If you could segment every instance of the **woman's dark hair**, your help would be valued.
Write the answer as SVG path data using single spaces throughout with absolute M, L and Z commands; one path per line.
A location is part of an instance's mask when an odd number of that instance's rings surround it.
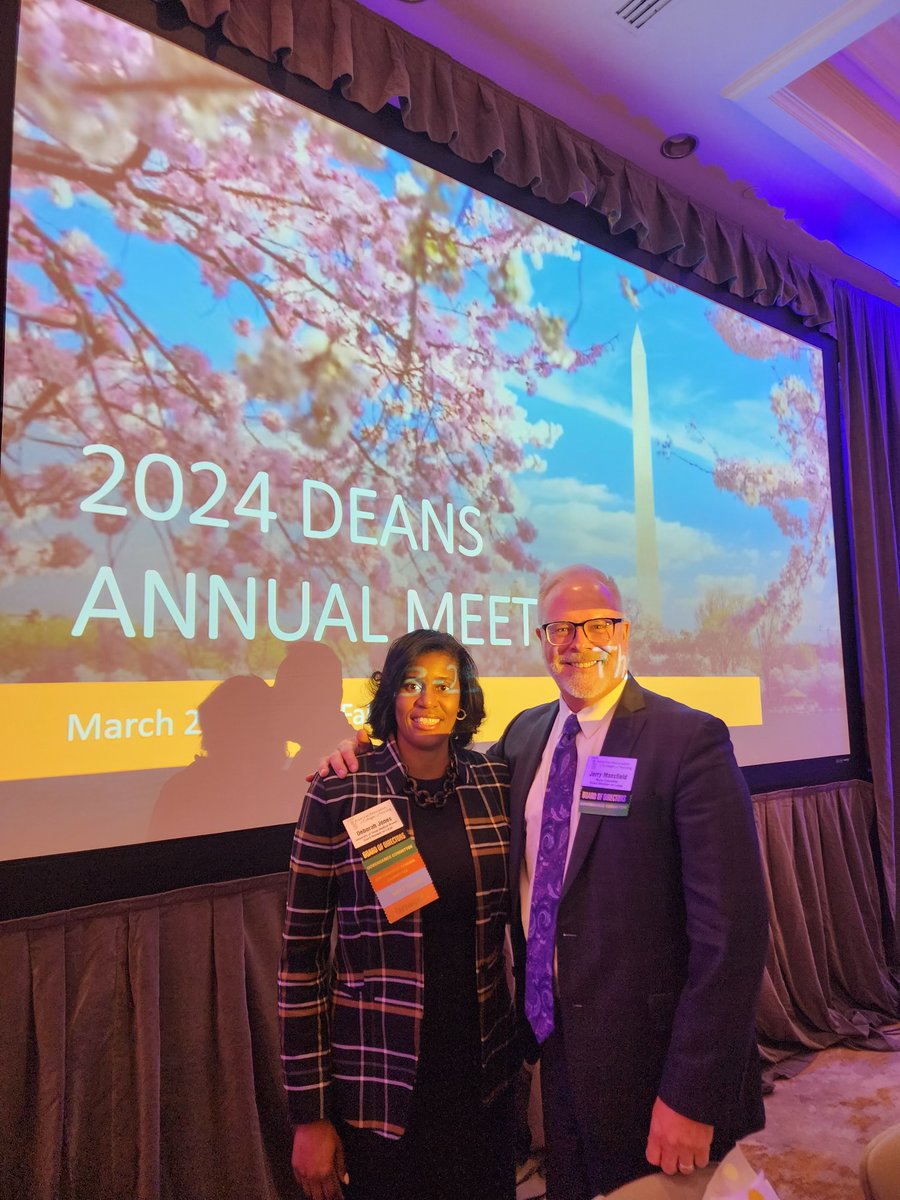
M 485 718 L 483 691 L 478 681 L 476 666 L 470 654 L 452 635 L 436 630 L 419 629 L 401 636 L 391 644 L 382 669 L 371 676 L 370 685 L 372 697 L 369 708 L 368 722 L 374 736 L 383 741 L 396 734 L 397 726 L 395 711 L 396 698 L 412 666 L 419 657 L 433 651 L 444 652 L 455 660 L 458 670 L 460 689 L 459 707 L 465 712 L 465 717 L 458 721 L 450 739 L 454 745 L 461 747 L 468 745 Z

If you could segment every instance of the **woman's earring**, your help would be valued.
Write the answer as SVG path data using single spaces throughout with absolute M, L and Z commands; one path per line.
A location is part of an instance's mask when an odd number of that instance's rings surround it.
M 465 719 L 467 715 L 466 711 L 460 707 L 456 715 L 456 720 L 461 721 Z

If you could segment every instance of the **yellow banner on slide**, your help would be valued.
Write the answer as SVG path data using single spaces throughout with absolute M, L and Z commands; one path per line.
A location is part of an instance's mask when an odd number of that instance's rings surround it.
M 26 683 L 0 685 L 0 726 L 5 738 L 0 763 L 0 780 L 7 781 L 177 767 L 190 763 L 202 746 L 196 708 L 217 685 L 218 681 L 167 681 L 159 682 Z M 762 724 L 759 677 L 641 677 L 639 681 L 653 690 L 721 717 L 731 727 Z M 549 676 L 482 678 L 488 717 L 478 736 L 479 741 L 496 741 L 510 718 L 527 707 L 554 699 L 558 691 Z M 363 724 L 368 694 L 366 679 L 344 680 L 343 711 L 354 726 Z

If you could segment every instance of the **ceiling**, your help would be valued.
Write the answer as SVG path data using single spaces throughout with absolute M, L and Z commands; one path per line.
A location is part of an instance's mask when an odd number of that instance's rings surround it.
M 701 201 L 839 277 L 900 304 L 900 72 L 900 0 L 602 0 L 362 0 L 367 6 Z M 673 162 L 658 151 L 664 137 L 685 132 L 698 136 L 700 146 L 694 156 Z

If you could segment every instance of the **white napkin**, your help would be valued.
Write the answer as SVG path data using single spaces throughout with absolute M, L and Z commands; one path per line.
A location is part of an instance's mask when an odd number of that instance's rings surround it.
M 778 1200 L 777 1194 L 762 1172 L 755 1172 L 740 1149 L 737 1145 L 722 1160 L 704 1192 L 703 1200 Z

